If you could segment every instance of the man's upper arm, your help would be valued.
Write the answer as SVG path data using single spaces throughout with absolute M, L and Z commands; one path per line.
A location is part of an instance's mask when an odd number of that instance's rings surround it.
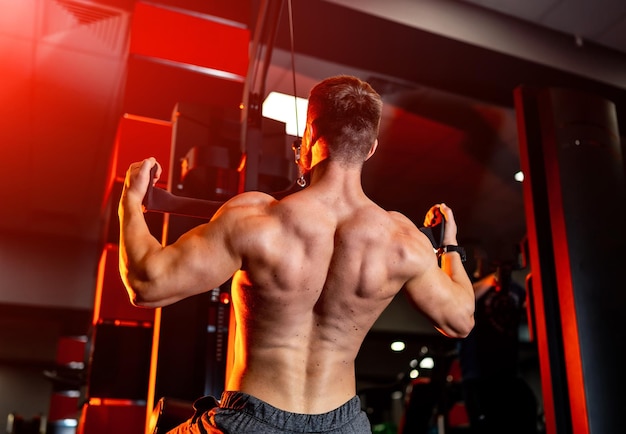
M 420 233 L 421 237 L 415 242 L 419 243 L 418 258 L 415 275 L 405 283 L 405 289 L 418 308 L 434 323 L 438 330 L 449 336 L 460 337 L 467 334 L 473 325 L 473 293 L 470 282 L 456 281 L 439 267 L 436 255 L 428 238 Z
M 209 222 L 192 228 L 173 243 L 152 254 L 146 261 L 146 290 L 139 294 L 139 304 L 147 306 L 164 306 L 194 295 L 216 288 L 228 280 L 241 265 L 241 256 L 232 247 L 231 236 L 237 225 L 237 219 L 242 217 L 236 208 L 227 205 Z

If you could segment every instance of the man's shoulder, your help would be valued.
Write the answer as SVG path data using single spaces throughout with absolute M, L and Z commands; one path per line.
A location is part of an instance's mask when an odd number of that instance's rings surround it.
M 248 217 L 267 213 L 272 204 L 277 203 L 277 200 L 270 195 L 259 191 L 251 191 L 238 194 L 225 202 L 215 214 L 212 220 L 217 220 L 225 222 L 235 222 Z
M 398 211 L 388 210 L 384 210 L 387 214 L 389 216 L 395 220 L 399 222 L 412 224 L 412 222 L 407 216 L 402 213 Z
M 397 211 L 385 211 L 390 220 L 397 225 L 397 227 L 404 230 L 417 231 L 415 234 L 419 231 L 415 223 L 408 217 L 402 213 Z
M 257 191 L 247 191 L 249 192 L 244 192 L 237 195 L 228 200 L 223 206 L 231 208 L 240 207 L 264 207 L 270 204 L 277 202 L 275 198 L 268 194 L 263 192 Z

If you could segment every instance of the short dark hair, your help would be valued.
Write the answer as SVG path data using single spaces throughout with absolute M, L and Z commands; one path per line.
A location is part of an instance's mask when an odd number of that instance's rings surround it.
M 378 135 L 383 102 L 379 94 L 367 83 L 355 77 L 346 75 L 341 75 L 324 79 L 311 90 L 308 102 L 308 117 L 315 126 L 316 136 L 314 140 L 324 139 L 328 147 L 330 160 L 351 164 L 362 163 L 365 159 Z

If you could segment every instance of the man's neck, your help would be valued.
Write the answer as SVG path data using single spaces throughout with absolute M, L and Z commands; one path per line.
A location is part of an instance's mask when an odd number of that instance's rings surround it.
M 363 193 L 361 181 L 361 171 L 362 167 L 357 165 L 347 166 L 343 164 L 329 160 L 324 160 L 313 167 L 310 173 L 310 181 L 312 186 L 322 187 L 328 191 L 343 192 L 347 194 L 354 194 Z

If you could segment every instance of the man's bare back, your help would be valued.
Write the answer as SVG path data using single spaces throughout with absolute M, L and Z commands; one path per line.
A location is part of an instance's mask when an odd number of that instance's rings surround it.
M 409 256 L 434 258 L 430 242 L 416 230 L 410 235 L 418 238 L 413 245 L 426 251 L 421 255 L 407 252 L 396 238 L 409 236 L 406 223 L 398 221 L 365 197 L 364 193 L 343 195 L 314 185 L 279 202 L 268 199 L 267 203 L 252 211 L 259 215 L 246 220 L 246 227 L 236 233 L 234 243 L 249 251 L 243 268 L 236 273 L 232 289 L 238 327 L 237 337 L 248 350 L 244 356 L 238 357 L 227 389 L 240 390 L 258 397 L 279 408 L 300 413 L 322 413 L 336 408 L 355 396 L 354 362 L 362 341 L 379 315 L 388 305 L 410 275 L 407 271 Z M 248 312 L 244 306 L 254 306 L 254 312 Z M 413 269 L 420 264 L 412 263 Z
M 440 268 L 430 241 L 409 219 L 398 213 L 385 211 L 366 197 L 360 182 L 362 162 L 375 152 L 376 143 L 355 163 L 345 159 L 331 160 L 316 133 L 316 126 L 311 122 L 304 133 L 302 165 L 312 168 L 310 186 L 279 201 L 264 193 L 248 191 L 229 200 L 208 223 L 191 230 L 173 244 L 163 247 L 147 233 L 141 210 L 141 201 L 150 180 L 149 170 L 156 163 L 153 158 L 130 166 L 120 204 L 120 269 L 133 303 L 144 306 L 163 306 L 219 286 L 233 276 L 232 299 L 236 322 L 234 361 L 225 389 L 244 392 L 284 411 L 306 414 L 320 414 L 336 409 L 354 397 L 356 392 L 354 361 L 364 338 L 376 320 L 403 287 L 412 301 L 444 334 L 464 337 L 472 329 L 474 298 L 471 284 L 457 253 L 442 255 Z M 426 217 L 427 223 L 433 222 L 437 210 L 448 220 L 444 244 L 456 245 L 456 224 L 451 210 L 444 203 L 432 207 Z

